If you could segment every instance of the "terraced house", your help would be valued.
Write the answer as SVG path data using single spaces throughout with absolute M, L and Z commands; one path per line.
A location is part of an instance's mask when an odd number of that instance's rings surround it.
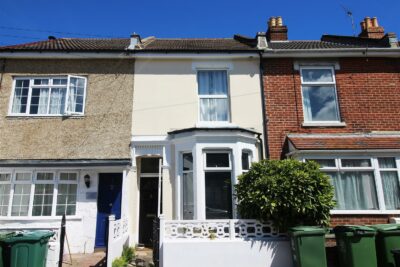
M 92 253 L 94 248 L 106 246 L 107 238 L 108 216 L 112 213 L 119 219 L 124 206 L 122 190 L 130 164 L 130 143 L 132 108 L 134 61 L 121 56 L 125 51 L 124 46 L 129 44 L 129 40 L 111 40 L 106 42 L 99 40 L 51 39 L 41 42 L 13 46 L 0 49 L 1 68 L 0 83 L 0 224 L 2 229 L 16 230 L 31 229 L 50 229 L 59 232 L 62 214 L 67 216 L 67 236 L 71 253 Z M 47 266 L 54 266 L 58 261 L 58 243 L 57 236 L 51 243 Z
M 291 157 L 301 160 L 315 160 L 332 179 L 337 206 L 333 211 L 332 225 L 347 223 L 357 224 L 382 223 L 400 216 L 399 176 L 400 172 L 400 54 L 399 43 L 394 33 L 385 33 L 376 18 L 363 21 L 360 37 L 323 35 L 320 40 L 306 41 L 289 40 L 287 28 L 279 16 L 269 19 L 268 29 L 251 37 L 236 35 L 231 38 L 179 39 L 142 38 L 136 34 L 122 39 L 80 39 L 52 38 L 39 42 L 0 48 L 0 222 L 3 229 L 59 229 L 61 215 L 67 214 L 67 232 L 73 253 L 91 253 L 96 248 L 108 248 L 108 262 L 120 255 L 123 244 L 155 246 L 160 266 L 235 266 L 292 266 L 289 241 L 271 223 L 240 219 L 236 206 L 234 187 L 240 174 L 249 170 L 251 163 L 265 158 L 280 159 Z M 158 221 L 158 232 L 153 233 L 153 220 Z M 49 265 L 58 262 L 55 256 L 48 259 Z M 56 239 L 53 250 L 57 256 Z
M 395 33 L 386 33 L 376 18 L 367 18 L 361 24 L 361 32 L 357 37 L 351 36 L 323 35 L 320 40 L 308 41 L 288 40 L 287 26 L 283 25 L 281 19 L 271 18 L 269 22 L 269 46 L 263 53 L 263 69 L 265 100 L 265 115 L 267 122 L 267 140 L 269 157 L 276 159 L 292 157 L 302 160 L 315 160 L 332 179 L 335 189 L 336 207 L 332 212 L 332 225 L 343 224 L 367 224 L 386 223 L 392 218 L 399 217 L 400 201 L 399 180 L 400 158 L 400 54 L 399 43 Z

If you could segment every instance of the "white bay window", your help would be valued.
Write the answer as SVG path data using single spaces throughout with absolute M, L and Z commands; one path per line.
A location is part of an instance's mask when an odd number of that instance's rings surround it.
M 363 157 L 355 158 L 357 157 L 319 158 L 320 157 L 312 158 L 311 157 L 306 160 L 313 160 L 320 164 L 322 171 L 330 176 L 335 192 L 336 205 L 335 210 L 340 211 L 374 211 L 378 212 L 385 211 L 400 211 L 399 160 L 394 157 L 375 157 L 367 158 Z
M 86 91 L 86 77 L 73 76 L 67 75 L 69 76 L 53 77 L 17 77 L 14 81 L 14 88 L 10 110 L 10 115 L 27 116 L 44 116 L 77 115 L 82 115 L 84 112 L 84 106 Z

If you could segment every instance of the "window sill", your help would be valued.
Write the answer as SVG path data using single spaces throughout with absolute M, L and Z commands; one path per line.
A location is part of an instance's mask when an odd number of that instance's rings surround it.
M 346 123 L 344 122 L 303 122 L 302 125 L 304 127 L 345 127 L 346 125 Z
M 47 119 L 52 118 L 56 119 L 57 118 L 61 118 L 65 119 L 70 118 L 82 118 L 86 116 L 84 115 L 16 115 L 10 114 L 5 117 L 7 118 L 17 118 L 15 119 L 22 118 L 38 118 L 42 119 L 45 118 Z
M 57 221 L 57 222 L 61 221 L 62 217 L 63 216 L 53 216 L 43 217 L 45 216 L 39 217 L 41 216 L 35 217 L 26 217 L 28 216 L 20 217 L 16 216 L 10 217 L 1 217 L 0 215 L 0 221 L 8 221 L 12 222 L 25 221 L 37 221 L 48 222 Z M 80 216 L 66 216 L 66 220 L 69 221 L 78 221 L 82 220 L 82 217 Z
M 391 210 L 393 211 L 387 210 L 331 210 L 330 214 L 333 215 L 385 215 L 400 214 L 400 210 Z
M 236 125 L 234 125 L 230 122 L 226 121 L 217 121 L 211 122 L 212 121 L 208 122 L 198 122 L 196 123 L 196 127 L 200 128 L 204 127 L 205 128 L 210 128 L 227 127 L 236 127 Z

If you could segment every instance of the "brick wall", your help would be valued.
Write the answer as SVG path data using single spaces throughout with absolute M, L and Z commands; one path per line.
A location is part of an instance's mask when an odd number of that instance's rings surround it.
M 350 224 L 351 225 L 364 225 L 381 224 L 385 224 L 390 222 L 390 218 L 392 217 L 396 217 L 396 215 L 333 215 L 331 218 L 331 227 L 334 227 L 338 225 Z
M 341 117 L 342 121 L 346 123 L 346 127 L 302 127 L 303 119 L 303 114 L 300 79 L 299 72 L 294 70 L 293 59 L 285 58 L 264 60 L 264 88 L 265 92 L 268 133 L 268 141 L 271 158 L 276 159 L 283 158 L 285 153 L 283 149 L 285 138 L 288 133 L 355 133 L 375 131 L 400 131 L 400 59 L 371 58 L 339 58 L 340 70 L 336 70 L 337 91 Z

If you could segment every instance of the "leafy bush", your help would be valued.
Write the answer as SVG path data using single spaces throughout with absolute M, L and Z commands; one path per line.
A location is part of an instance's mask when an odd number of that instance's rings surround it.
M 124 258 L 120 257 L 115 259 L 114 259 L 112 263 L 112 267 L 127 267 L 128 263 L 126 262 Z
M 334 207 L 335 203 L 333 200 L 334 192 L 328 176 L 321 172 L 317 163 L 313 162 L 301 162 L 297 160 L 289 159 L 284 160 L 265 160 L 258 163 L 254 163 L 248 172 L 239 177 L 239 182 L 236 186 L 236 192 L 238 200 L 238 210 L 242 217 L 257 219 L 263 221 L 272 221 L 281 231 L 285 231 L 290 227 L 300 225 L 304 225 L 325 226 L 329 224 L 330 214 L 330 210 Z
M 135 258 L 135 249 L 133 247 L 125 246 L 123 248 L 122 257 L 125 261 L 129 263 L 133 261 Z

